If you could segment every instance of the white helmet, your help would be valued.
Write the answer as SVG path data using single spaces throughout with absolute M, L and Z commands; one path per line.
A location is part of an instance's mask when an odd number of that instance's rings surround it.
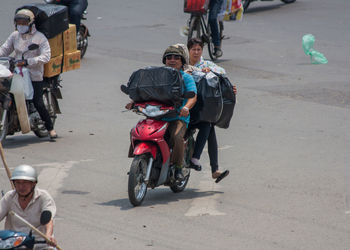
M 27 9 L 22 9 L 18 11 L 15 15 L 14 20 L 15 22 L 19 20 L 24 20 L 28 21 L 29 26 L 30 25 L 34 23 L 34 21 L 35 17 L 33 12 L 31 10 Z
M 32 167 L 28 165 L 20 165 L 13 170 L 11 179 L 12 181 L 17 180 L 26 180 L 34 182 L 37 182 L 37 174 L 36 170 Z

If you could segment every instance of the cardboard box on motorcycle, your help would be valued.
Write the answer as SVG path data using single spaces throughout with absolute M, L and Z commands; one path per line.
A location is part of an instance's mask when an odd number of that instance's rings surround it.
M 74 24 L 69 24 L 69 28 L 65 31 L 50 39 L 49 40 L 51 51 L 51 58 L 49 62 L 44 66 L 44 77 L 51 77 L 67 71 L 76 69 L 80 68 L 80 52 L 77 48 L 76 37 L 76 28 Z

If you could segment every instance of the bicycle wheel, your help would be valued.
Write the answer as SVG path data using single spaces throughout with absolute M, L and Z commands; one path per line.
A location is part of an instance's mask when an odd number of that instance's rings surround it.
M 199 16 L 192 15 L 190 19 L 189 25 L 188 38 L 187 42 L 188 41 L 193 37 L 201 39 L 202 34 L 200 24 L 200 20 Z
M 210 27 L 208 27 L 208 34 L 206 38 L 207 41 L 206 41 L 208 48 L 208 52 L 210 57 L 212 61 L 214 61 L 218 58 L 214 55 L 214 47 L 215 47 L 213 42 L 212 39 L 211 33 L 210 31 Z

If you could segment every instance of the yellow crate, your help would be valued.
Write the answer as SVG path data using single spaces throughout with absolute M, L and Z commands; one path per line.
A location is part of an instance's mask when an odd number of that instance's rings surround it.
M 64 72 L 72 70 L 79 69 L 80 67 L 80 51 L 78 50 L 75 51 L 64 55 L 64 63 L 63 70 Z
M 69 24 L 69 29 L 63 32 L 64 47 L 64 51 L 65 55 L 67 53 L 75 52 L 77 49 L 76 32 L 76 26 L 73 24 Z
M 48 40 L 51 50 L 51 58 L 58 57 L 56 56 L 61 56 L 63 53 L 63 44 L 62 33 L 61 33 L 56 36 Z
M 57 75 L 61 73 L 62 65 L 62 55 L 60 56 L 54 57 L 50 59 L 50 61 L 46 64 L 44 66 L 44 77 L 51 77 Z

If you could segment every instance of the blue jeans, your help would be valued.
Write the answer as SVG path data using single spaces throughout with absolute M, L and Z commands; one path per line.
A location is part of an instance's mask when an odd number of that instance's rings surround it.
M 218 15 L 221 9 L 222 3 L 223 5 L 223 0 L 210 0 L 209 9 L 209 17 L 208 22 L 210 26 L 212 39 L 214 44 L 214 46 L 219 46 L 221 45 L 219 28 L 218 25 Z
M 78 33 L 80 26 L 81 18 L 83 13 L 86 9 L 88 5 L 88 1 L 86 0 L 62 0 L 60 4 L 64 5 L 68 7 L 69 18 L 69 22 L 76 25 L 76 29 L 77 33 Z

